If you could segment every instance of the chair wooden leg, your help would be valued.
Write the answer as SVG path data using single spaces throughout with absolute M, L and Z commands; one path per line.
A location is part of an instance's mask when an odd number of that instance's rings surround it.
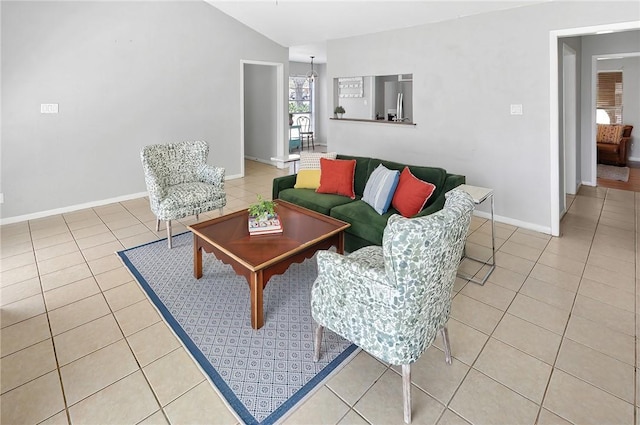
M 441 332 L 445 354 L 445 359 L 447 364 L 451 365 L 452 364 L 452 360 L 450 343 L 449 339 L 448 330 L 446 326 L 444 326 L 441 330 Z
M 195 216 L 197 222 L 199 219 L 199 214 L 197 214 Z
M 156 231 L 158 232 L 160 229 L 160 219 L 157 219 L 156 224 Z
M 319 325 L 316 328 L 315 332 L 314 347 L 314 360 L 315 362 L 319 361 L 320 354 L 320 350 L 322 339 L 324 327 Z
M 170 249 L 172 248 L 172 244 L 171 225 L 171 220 L 167 220 L 166 225 L 167 230 L 168 248 Z
M 410 368 L 412 367 L 408 364 L 402 366 L 402 375 L 403 397 L 404 422 L 410 425 L 411 421 L 411 393 L 410 395 L 411 387 L 411 373 Z

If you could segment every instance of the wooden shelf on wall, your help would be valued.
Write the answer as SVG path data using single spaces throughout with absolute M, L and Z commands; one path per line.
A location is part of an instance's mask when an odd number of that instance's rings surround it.
M 362 122 L 371 123 L 386 124 L 391 125 L 412 126 L 416 126 L 417 124 L 413 122 L 399 122 L 383 120 L 356 119 L 352 118 L 330 118 L 330 120 L 339 121 Z

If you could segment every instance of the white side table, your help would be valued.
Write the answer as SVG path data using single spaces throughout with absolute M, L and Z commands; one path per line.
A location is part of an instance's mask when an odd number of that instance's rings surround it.
M 282 156 L 275 157 L 271 157 L 270 160 L 279 163 L 283 166 L 278 168 L 284 168 L 284 164 L 289 164 L 290 170 L 293 169 L 293 174 L 297 173 L 297 170 L 300 158 L 300 154 L 291 154 Z
M 494 204 L 493 189 L 474 186 L 464 184 L 457 187 L 471 195 L 475 204 L 477 205 L 481 204 L 490 198 L 491 204 L 491 227 L 492 253 L 490 259 L 487 261 L 472 257 L 466 254 L 466 248 L 463 252 L 463 257 L 461 260 L 465 258 L 479 263 L 485 266 L 489 266 L 489 268 L 485 275 L 480 279 L 478 279 L 466 274 L 458 272 L 457 276 L 478 284 L 483 285 L 487 280 L 496 267 L 495 258 L 495 235 Z

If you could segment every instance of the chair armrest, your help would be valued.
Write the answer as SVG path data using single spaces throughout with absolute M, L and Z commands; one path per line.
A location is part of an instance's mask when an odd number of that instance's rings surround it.
M 630 137 L 622 137 L 619 144 L 619 163 L 622 165 L 626 165 L 627 162 L 628 148 L 630 141 Z
M 218 187 L 223 190 L 224 184 L 225 168 L 213 166 L 206 164 L 201 166 L 198 170 L 198 177 L 200 181 L 211 184 Z
M 272 194 L 272 199 L 279 199 L 279 192 L 285 189 L 292 188 L 294 187 L 296 180 L 297 174 L 293 174 L 295 175 L 290 175 L 279 177 L 273 179 Z
M 157 206 L 166 195 L 166 191 L 164 186 L 160 184 L 160 180 L 156 176 L 152 169 L 145 169 L 145 182 L 147 189 L 148 194 L 152 207 Z
M 373 267 L 367 262 L 356 259 L 330 251 L 319 251 L 317 255 L 318 275 L 325 277 L 325 283 L 332 286 L 342 286 L 346 291 L 364 296 L 365 293 L 371 292 L 379 294 L 376 298 L 380 296 L 387 297 L 393 297 L 396 293 L 395 287 L 389 281 L 384 266 L 380 267 Z

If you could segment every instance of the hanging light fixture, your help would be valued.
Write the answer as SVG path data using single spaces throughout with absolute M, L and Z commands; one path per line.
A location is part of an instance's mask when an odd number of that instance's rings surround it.
M 311 70 L 306 74 L 306 78 L 311 82 L 314 82 L 317 77 L 318 77 L 318 73 L 314 70 L 313 64 L 314 56 L 310 56 L 311 60 Z

